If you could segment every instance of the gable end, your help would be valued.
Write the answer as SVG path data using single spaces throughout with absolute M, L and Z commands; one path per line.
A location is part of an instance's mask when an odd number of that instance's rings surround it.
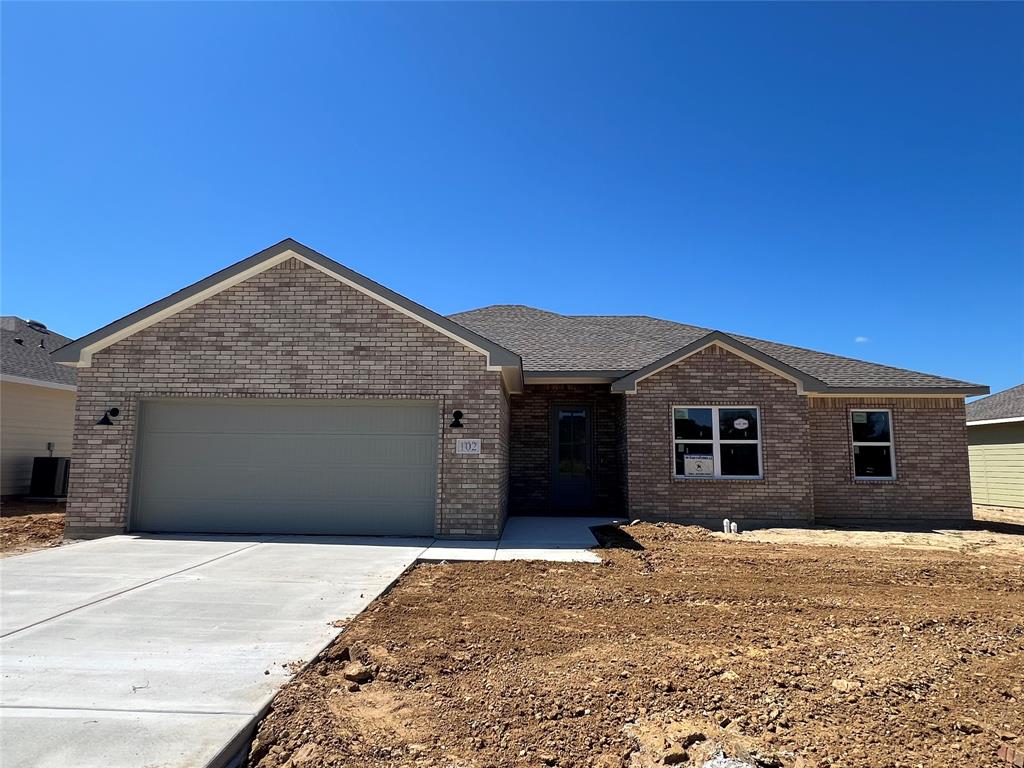
M 826 386 L 823 382 L 791 367 L 719 331 L 712 331 L 706 335 L 645 367 L 613 382 L 610 391 L 628 394 L 636 394 L 638 383 L 712 346 L 724 349 L 749 362 L 793 383 L 798 394 L 803 394 Z
M 291 259 L 295 259 L 335 279 L 353 289 L 485 356 L 488 370 L 501 372 L 510 391 L 520 391 L 522 387 L 521 359 L 516 354 L 297 242 L 289 239 L 258 253 L 70 343 L 51 353 L 57 362 L 74 367 L 89 367 L 94 354 L 157 323 Z

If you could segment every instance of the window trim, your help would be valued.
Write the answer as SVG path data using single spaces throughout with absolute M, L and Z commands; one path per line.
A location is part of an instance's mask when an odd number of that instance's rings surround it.
M 847 424 L 849 433 L 851 450 L 850 457 L 850 464 L 853 480 L 857 482 L 880 483 L 897 481 L 897 467 L 895 442 L 895 426 L 891 408 L 877 407 L 862 407 L 849 407 Z M 885 442 L 870 442 L 858 441 L 854 440 L 852 415 L 856 412 L 883 412 L 888 415 L 889 435 L 889 440 Z M 857 476 L 855 450 L 853 449 L 859 446 L 888 446 L 890 450 L 890 476 Z
M 764 427 L 762 417 L 762 408 L 756 405 L 742 404 L 682 404 L 670 406 L 671 464 L 673 478 L 677 480 L 690 481 L 760 481 L 764 479 L 764 460 L 763 453 Z M 714 465 L 714 475 L 710 477 L 692 476 L 677 474 L 676 459 L 676 446 L 681 443 L 698 443 L 711 445 Z M 720 409 L 747 409 L 754 410 L 757 416 L 758 436 L 756 440 L 722 440 L 720 436 L 720 424 L 719 413 Z M 752 444 L 757 446 L 758 475 L 734 475 L 722 476 L 721 471 L 721 444 Z M 712 409 L 712 439 L 676 439 L 675 434 L 675 412 L 679 409 Z

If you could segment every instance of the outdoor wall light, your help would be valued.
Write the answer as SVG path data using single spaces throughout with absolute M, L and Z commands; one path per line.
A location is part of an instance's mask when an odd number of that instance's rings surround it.
M 95 423 L 98 425 L 114 425 L 112 419 L 118 417 L 120 413 L 119 408 L 115 407 L 106 411 L 103 416 Z
M 450 428 L 454 429 L 463 428 L 462 420 L 464 413 L 460 410 L 455 410 L 452 415 L 453 415 L 453 420 L 450 425 Z

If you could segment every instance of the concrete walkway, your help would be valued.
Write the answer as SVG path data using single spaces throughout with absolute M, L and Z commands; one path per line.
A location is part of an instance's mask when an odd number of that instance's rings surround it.
M 529 559 L 568 562 L 600 562 L 600 558 L 589 549 L 596 544 L 590 528 L 615 522 L 610 518 L 582 517 L 510 517 L 499 541 L 437 541 L 425 551 L 421 559 L 435 561 L 445 560 L 454 561 L 459 560 L 468 561 Z
M 290 664 L 308 662 L 341 631 L 333 622 L 356 616 L 416 560 L 540 559 L 597 561 L 589 526 L 609 521 L 589 518 L 512 518 L 499 542 L 437 542 L 428 538 L 313 537 L 117 536 L 0 560 L 2 599 L 0 606 L 0 752 L 4 768 L 90 768 L 193 767 L 219 764 L 235 753 L 276 691 L 291 677 Z

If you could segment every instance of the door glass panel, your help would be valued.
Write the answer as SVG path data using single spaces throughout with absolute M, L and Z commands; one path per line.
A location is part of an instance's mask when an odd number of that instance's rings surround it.
M 569 445 L 572 441 L 572 432 L 573 426 L 571 413 L 564 411 L 559 411 L 558 418 L 558 438 L 560 445 Z
M 558 450 L 558 471 L 560 476 L 567 477 L 572 475 L 572 464 L 573 462 L 571 454 L 572 444 L 568 441 L 559 441 Z
M 558 472 L 560 477 L 569 478 L 586 477 L 587 456 L 588 452 L 586 414 L 585 410 L 579 409 L 558 409 Z
M 573 470 L 574 476 L 579 477 L 585 476 L 586 472 L 586 444 L 585 440 L 577 440 L 574 444 L 574 459 Z

